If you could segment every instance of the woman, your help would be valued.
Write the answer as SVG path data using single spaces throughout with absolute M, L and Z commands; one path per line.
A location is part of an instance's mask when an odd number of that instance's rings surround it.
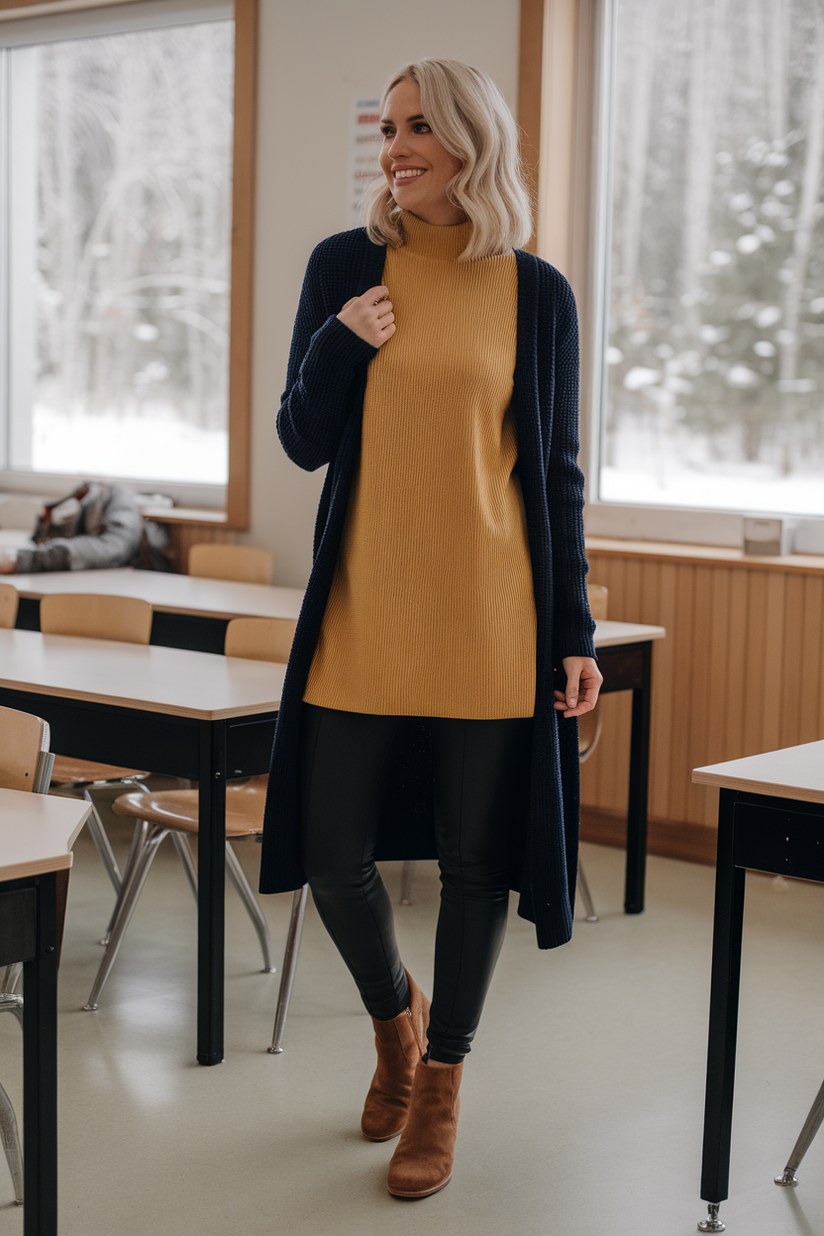
M 600 685 L 586 596 L 582 520 L 583 482 L 577 466 L 577 328 L 572 292 L 559 271 L 516 247 L 531 234 L 530 205 L 519 174 L 516 127 L 497 88 L 486 75 L 458 62 L 426 58 L 399 71 L 387 86 L 382 103 L 381 177 L 368 198 L 368 226 L 324 240 L 310 258 L 296 322 L 278 428 L 287 455 L 304 469 L 329 464 L 316 525 L 314 565 L 288 668 L 273 752 L 261 878 L 262 892 L 285 891 L 309 882 L 319 913 L 352 973 L 374 1025 L 378 1062 L 361 1119 L 363 1135 L 377 1142 L 402 1134 L 389 1168 L 389 1191 L 400 1197 L 427 1197 L 451 1179 L 461 1075 L 503 938 L 510 887 L 520 891 L 519 913 L 535 922 L 540 948 L 563 944 L 570 936 L 577 857 L 578 789 L 577 716 L 593 707 Z M 374 859 L 438 856 L 442 885 L 432 1006 L 402 966 L 394 936 L 391 907 Z

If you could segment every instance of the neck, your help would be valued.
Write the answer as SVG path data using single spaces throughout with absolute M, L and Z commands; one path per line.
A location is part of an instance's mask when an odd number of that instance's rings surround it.
M 433 225 L 408 211 L 403 211 L 401 217 L 406 247 L 410 252 L 423 256 L 444 260 L 456 260 L 468 244 L 471 232 L 471 224 L 467 221 L 452 225 Z

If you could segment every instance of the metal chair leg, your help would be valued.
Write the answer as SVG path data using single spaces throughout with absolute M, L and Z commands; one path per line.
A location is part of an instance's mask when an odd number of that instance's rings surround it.
M 264 972 L 271 973 L 276 972 L 271 953 L 271 941 L 268 925 L 236 853 L 231 844 L 227 840 L 226 847 L 226 872 L 241 897 L 254 926 L 259 939 L 264 961 Z
M 599 920 L 595 911 L 589 888 L 583 868 L 579 861 L 577 881 L 586 914 L 586 921 L 591 922 L 598 922 Z
M 782 1175 L 774 1178 L 775 1184 L 785 1187 L 795 1187 L 798 1183 L 796 1172 L 813 1139 L 824 1121 L 824 1083 L 822 1083 L 793 1149 Z
M 89 999 L 84 1008 L 90 1011 L 97 1008 L 100 993 L 107 979 L 119 951 L 124 936 L 157 850 L 169 830 L 143 822 L 143 827 L 147 830 L 145 840 L 134 867 L 129 884 L 124 888 L 119 908 L 112 930 L 110 940 L 100 964 Z
M 0 1136 L 8 1165 L 14 1190 L 16 1205 L 22 1205 L 24 1200 L 23 1165 L 22 1153 L 17 1122 L 13 1106 L 4 1089 L 0 1084 Z
M 122 878 L 121 892 L 117 898 L 104 936 L 99 942 L 104 948 L 108 945 L 113 927 L 120 907 L 123 885 L 128 885 L 136 862 L 145 841 L 146 828 L 142 822 L 137 821 L 133 832 L 130 850 Z
M 102 862 L 116 894 L 119 894 L 122 884 L 122 875 L 109 838 L 100 818 L 97 807 L 91 796 L 87 786 L 82 795 L 91 805 L 92 810 L 87 822 L 89 830 Z
M 5 1012 L 10 1012 L 16 1017 L 22 1030 L 24 1013 L 23 1012 L 24 1001 L 22 996 L 9 993 L 3 993 L 0 997 L 0 1013 Z
M 23 966 L 21 962 L 14 962 L 0 968 L 0 995 L 5 995 L 9 996 L 13 995 L 16 991 L 22 976 Z
M 188 836 L 172 829 L 170 834 L 174 845 L 183 866 L 192 892 L 197 903 L 198 897 L 198 878 L 197 869 Z
M 293 900 L 278 996 L 272 1043 L 268 1050 L 272 1055 L 283 1052 L 282 1041 L 296 970 L 302 934 L 308 890 L 308 883 L 294 892 Z
M 400 900 L 400 904 L 406 906 L 411 905 L 411 890 L 415 864 L 413 860 L 405 860 L 402 866 Z

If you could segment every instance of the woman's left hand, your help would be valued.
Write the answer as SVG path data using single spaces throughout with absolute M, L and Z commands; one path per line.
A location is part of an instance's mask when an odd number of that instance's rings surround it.
M 595 706 L 603 679 L 595 660 L 589 657 L 567 657 L 562 660 L 567 679 L 565 691 L 555 690 L 555 709 L 563 712 L 564 717 L 579 716 L 591 710 Z

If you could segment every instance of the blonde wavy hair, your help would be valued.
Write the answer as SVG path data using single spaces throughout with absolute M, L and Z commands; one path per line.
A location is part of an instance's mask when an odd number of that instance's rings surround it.
M 526 243 L 532 232 L 532 212 L 521 164 L 517 126 L 499 88 L 486 73 L 456 60 L 424 58 L 397 71 L 387 83 L 381 101 L 382 112 L 390 92 L 401 82 L 411 78 L 419 84 L 423 112 L 436 138 L 462 165 L 447 187 L 448 199 L 462 210 L 472 225 L 469 242 L 457 260 L 464 261 L 503 254 Z M 365 190 L 366 228 L 371 241 L 397 248 L 405 243 L 400 211 L 383 174 Z

